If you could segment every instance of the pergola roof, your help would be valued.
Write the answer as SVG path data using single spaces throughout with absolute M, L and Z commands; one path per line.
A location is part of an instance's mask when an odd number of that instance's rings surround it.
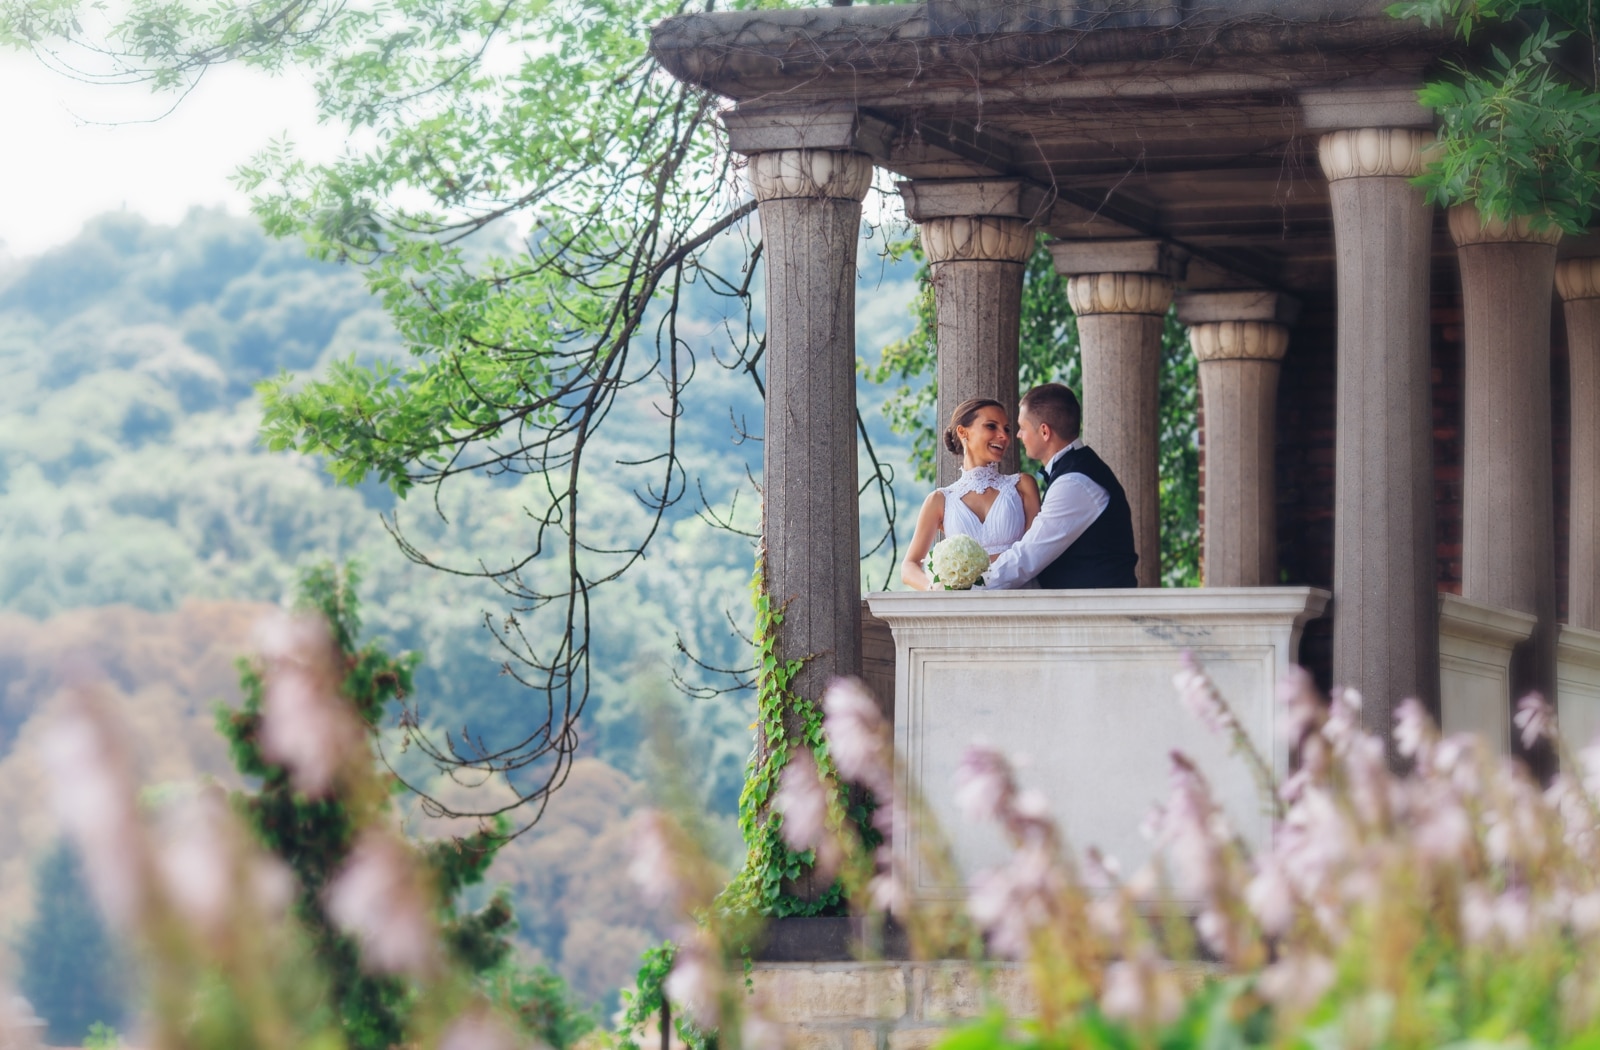
M 653 33 L 652 52 L 674 76 L 731 98 L 745 114 L 811 108 L 854 122 L 855 147 L 871 153 L 880 166 L 910 179 L 1022 177 L 1033 189 L 1041 225 L 1062 238 L 1158 237 L 1190 253 L 1190 287 L 1254 284 L 1291 291 L 1328 286 L 1333 273 L 1328 191 L 1315 156 L 1320 130 L 1308 126 L 1304 100 L 1354 88 L 1402 88 L 1403 110 L 1357 112 L 1361 122 L 1373 126 L 1415 123 L 1422 112 L 1408 97 L 1453 45 L 1448 33 L 1388 17 L 1385 0 L 1235 0 L 1225 3 L 1041 0 L 933 0 L 920 4 L 685 15 L 662 23 Z

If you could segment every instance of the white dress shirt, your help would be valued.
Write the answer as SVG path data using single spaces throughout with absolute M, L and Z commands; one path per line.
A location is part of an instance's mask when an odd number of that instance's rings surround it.
M 1103 488 L 1081 473 L 1067 473 L 1050 482 L 1043 498 L 1039 513 L 1022 538 L 996 559 L 983 577 L 984 585 L 992 589 L 1017 589 L 1031 581 L 1084 533 L 1109 505 L 1109 495 Z M 1046 475 L 1062 454 L 1084 446 L 1080 437 L 1053 456 L 1046 465 Z

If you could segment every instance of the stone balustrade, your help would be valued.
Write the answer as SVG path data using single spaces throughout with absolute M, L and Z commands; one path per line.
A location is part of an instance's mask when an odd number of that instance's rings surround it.
M 914 781 L 953 848 L 957 865 L 966 876 L 1000 862 L 1009 852 L 999 831 L 961 819 L 954 802 L 953 774 L 968 746 L 981 739 L 1028 763 L 1019 772 L 1025 786 L 1041 789 L 1070 840 L 1078 847 L 1096 845 L 1132 870 L 1148 853 L 1138 825 L 1168 790 L 1170 751 L 1180 749 L 1198 763 L 1230 817 L 1248 842 L 1262 842 L 1270 831 L 1254 778 L 1226 741 L 1215 737 L 1181 709 L 1172 681 L 1187 650 L 1204 665 L 1249 735 L 1282 776 L 1289 761 L 1278 727 L 1277 683 L 1295 661 L 1301 628 L 1323 611 L 1329 593 L 1309 587 L 1230 588 L 979 592 L 890 592 L 867 596 L 873 615 L 889 624 L 895 643 L 895 737 L 904 765 L 902 791 Z M 925 833 L 915 825 L 894 843 L 918 899 L 945 899 L 964 892 L 922 849 Z

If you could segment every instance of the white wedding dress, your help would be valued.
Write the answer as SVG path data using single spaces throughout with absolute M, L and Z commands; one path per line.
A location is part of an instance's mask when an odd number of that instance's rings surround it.
M 963 471 L 957 482 L 938 490 L 944 494 L 943 532 L 945 536 L 966 535 L 974 537 L 990 555 L 1003 553 L 1022 536 L 1026 528 L 1025 513 L 1017 487 L 1019 478 L 1017 474 L 1004 475 L 992 464 Z M 990 489 L 998 489 L 1000 493 L 982 520 L 960 497 L 970 493 L 982 493 Z

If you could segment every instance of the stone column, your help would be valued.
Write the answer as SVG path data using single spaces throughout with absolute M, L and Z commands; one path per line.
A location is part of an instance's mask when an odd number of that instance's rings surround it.
M 1319 158 L 1329 184 L 1335 240 L 1338 309 L 1333 682 L 1362 692 L 1364 726 L 1389 740 L 1394 707 L 1405 697 L 1418 697 L 1437 711 L 1438 643 L 1432 464 L 1429 287 L 1433 213 L 1409 179 L 1419 173 L 1432 133 L 1404 126 L 1332 131 L 1319 140 Z
M 1526 220 L 1482 222 L 1475 206 L 1458 206 L 1449 212 L 1450 231 L 1458 247 L 1463 299 L 1465 376 L 1462 597 L 1538 617 L 1528 652 L 1512 666 L 1513 695 L 1536 689 L 1554 700 L 1556 624 L 1550 362 L 1550 323 L 1558 229 L 1534 233 Z
M 863 154 L 847 151 L 805 148 L 755 152 L 747 172 L 758 203 L 764 249 L 767 324 L 763 500 L 764 584 L 775 608 L 784 607 L 777 646 L 781 659 L 807 659 L 794 685 L 802 696 L 816 701 L 832 676 L 860 673 L 860 593 L 857 442 L 855 415 L 855 278 L 862 201 L 872 178 L 872 162 Z
M 1571 407 L 1568 596 L 1568 625 L 1589 630 L 1600 630 L 1600 258 L 1577 258 L 1558 263 L 1555 273 L 1556 286 L 1564 302 L 1569 361 Z
M 931 267 L 937 318 L 937 402 L 935 432 L 940 435 L 958 404 L 975 396 L 1002 401 L 1015 426 L 1018 396 L 1018 345 L 1024 265 L 1033 247 L 1033 232 L 1027 221 L 1021 180 L 921 180 L 899 184 L 910 218 L 920 223 L 923 247 Z M 937 485 L 947 485 L 959 475 L 960 461 L 944 453 L 941 445 L 936 453 Z M 1021 446 L 1014 441 L 1001 465 L 1006 472 L 1017 471 Z
M 1268 291 L 1189 293 L 1178 298 L 1178 319 L 1189 326 L 1190 342 L 1198 360 L 1205 419 L 1206 463 L 1204 557 L 1206 587 L 1267 587 L 1278 583 L 1274 476 L 1276 396 L 1279 374 L 1297 304 L 1289 298 Z
M 1083 438 L 1112 469 L 1127 494 L 1133 521 L 1139 587 L 1155 587 L 1160 580 L 1158 379 L 1164 315 L 1172 302 L 1177 265 L 1159 241 L 1068 242 L 1051 246 L 1058 271 L 1069 277 L 1068 296 L 1078 321 L 1082 366 Z

